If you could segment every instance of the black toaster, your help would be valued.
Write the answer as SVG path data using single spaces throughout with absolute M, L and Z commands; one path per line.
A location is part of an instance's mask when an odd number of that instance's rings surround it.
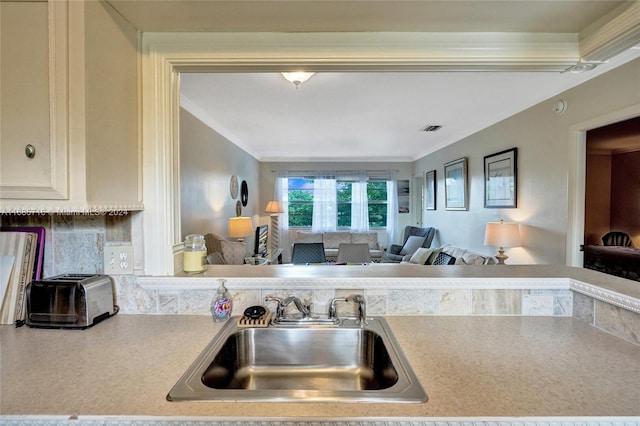
M 114 304 L 112 279 L 107 275 L 85 274 L 64 274 L 37 281 L 33 281 L 26 286 L 26 315 L 25 322 L 29 327 L 48 328 L 87 328 L 117 313 L 117 308 Z

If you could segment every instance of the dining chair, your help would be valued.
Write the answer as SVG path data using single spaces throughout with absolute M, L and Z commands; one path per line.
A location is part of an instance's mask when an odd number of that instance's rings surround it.
M 339 245 L 336 263 L 371 263 L 371 258 L 369 249 L 369 245 L 366 243 L 340 243 Z
M 323 243 L 293 243 L 292 260 L 292 264 L 303 264 L 326 263 L 326 258 Z

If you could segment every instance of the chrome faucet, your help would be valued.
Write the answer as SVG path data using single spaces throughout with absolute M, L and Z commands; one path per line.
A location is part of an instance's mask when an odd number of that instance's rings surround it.
M 302 318 L 308 318 L 311 313 L 311 304 L 307 304 L 303 303 L 300 299 L 294 296 L 290 296 L 284 299 L 284 300 L 277 297 L 271 296 L 265 296 L 265 302 L 273 301 L 277 302 L 276 313 L 276 320 L 285 320 L 285 311 L 286 307 L 293 303 L 301 314 L 302 314 Z
M 356 321 L 356 324 L 362 327 L 367 326 L 366 317 L 366 303 L 365 298 L 361 295 L 354 295 L 350 297 L 351 301 L 358 304 L 358 317 Z
M 303 318 L 309 317 L 311 312 L 311 304 L 306 304 L 302 302 L 299 298 L 292 296 L 288 296 L 282 303 L 285 308 L 293 302 L 296 307 L 301 314 Z

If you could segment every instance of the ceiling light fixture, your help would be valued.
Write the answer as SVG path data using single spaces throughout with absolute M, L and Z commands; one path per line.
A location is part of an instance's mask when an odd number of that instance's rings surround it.
M 592 61 L 590 62 L 582 62 L 582 61 L 572 66 L 565 70 L 565 72 L 576 73 L 580 73 L 593 70 L 594 69 L 599 65 L 603 64 L 603 62 Z
M 312 72 L 281 72 L 282 76 L 291 83 L 295 85 L 297 90 L 298 86 L 306 81 L 315 74 Z

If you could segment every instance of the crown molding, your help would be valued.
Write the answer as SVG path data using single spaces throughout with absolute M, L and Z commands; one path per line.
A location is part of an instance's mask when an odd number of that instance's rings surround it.
M 579 43 L 580 49 L 580 54 L 583 60 L 587 62 L 604 62 L 632 47 L 640 44 L 640 1 L 636 1 L 623 12 L 619 15 L 604 24 L 599 28 L 581 38 Z

